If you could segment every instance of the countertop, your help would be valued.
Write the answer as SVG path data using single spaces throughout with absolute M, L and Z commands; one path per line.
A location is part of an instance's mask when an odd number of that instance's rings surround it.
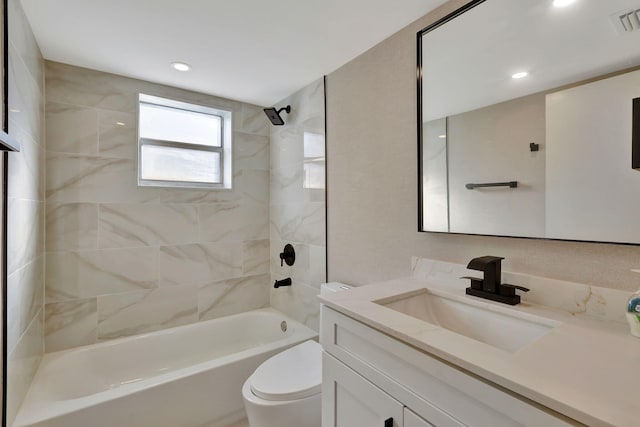
M 582 423 L 591 426 L 639 426 L 640 420 L 640 339 L 630 335 L 628 327 L 622 323 L 574 315 L 558 309 L 524 302 L 514 307 L 465 295 L 464 286 L 453 287 L 422 278 L 408 277 L 360 287 L 319 297 L 325 305 L 399 340 Z M 516 352 L 506 351 L 428 323 L 375 303 L 399 294 L 419 291 L 423 287 L 459 299 L 471 299 L 484 308 L 495 311 L 515 310 L 523 316 L 534 315 L 560 323 L 541 338 Z

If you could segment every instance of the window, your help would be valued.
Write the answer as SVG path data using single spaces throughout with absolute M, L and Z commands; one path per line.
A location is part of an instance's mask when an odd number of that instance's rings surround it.
M 224 110 L 141 94 L 139 98 L 138 131 L 138 185 L 145 186 L 187 187 L 204 188 L 231 188 L 231 112 Z
M 304 188 L 311 189 L 325 189 L 325 137 L 321 134 L 308 132 L 304 132 L 304 162 L 303 166 L 304 170 Z

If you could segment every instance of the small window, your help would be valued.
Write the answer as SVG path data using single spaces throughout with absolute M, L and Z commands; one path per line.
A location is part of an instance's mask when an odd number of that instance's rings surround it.
M 325 189 L 325 140 L 324 135 L 308 132 L 304 132 L 304 162 L 303 166 L 304 170 L 304 188 L 309 189 Z
M 227 111 L 148 95 L 139 94 L 138 134 L 138 183 L 142 186 L 187 187 L 206 188 L 231 188 L 231 112 Z

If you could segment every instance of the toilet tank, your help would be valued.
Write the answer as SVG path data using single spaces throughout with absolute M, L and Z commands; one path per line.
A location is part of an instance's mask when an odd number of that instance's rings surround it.
M 338 282 L 331 282 L 327 283 L 321 284 L 321 290 L 320 294 L 324 296 L 330 294 L 334 292 L 339 292 L 351 289 L 351 286 Z

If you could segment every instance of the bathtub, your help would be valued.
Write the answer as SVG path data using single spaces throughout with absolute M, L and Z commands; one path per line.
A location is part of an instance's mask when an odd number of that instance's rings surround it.
M 262 309 L 254 311 L 151 333 L 48 354 L 43 359 L 13 426 L 21 427 L 222 427 L 244 417 L 241 389 L 244 382 L 262 361 L 293 345 L 317 337 L 316 332 L 272 309 Z

